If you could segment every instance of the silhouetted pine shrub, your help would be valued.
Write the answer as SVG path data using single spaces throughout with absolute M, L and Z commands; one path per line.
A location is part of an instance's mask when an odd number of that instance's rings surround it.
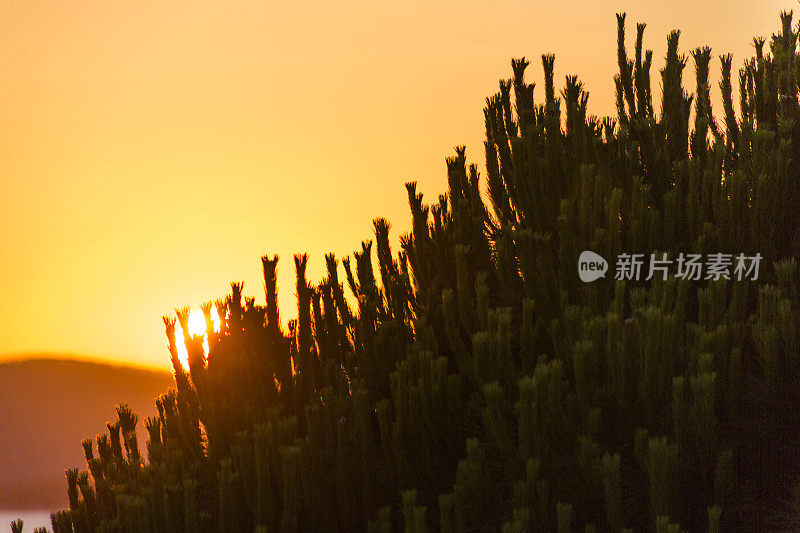
M 326 278 L 314 285 L 306 279 L 307 255 L 294 257 L 298 314 L 285 331 L 280 325 L 275 276 L 278 258 L 262 257 L 267 305 L 256 305 L 236 282 L 226 299 L 204 305 L 209 350 L 187 330 L 188 308 L 164 319 L 176 387 L 156 400 L 158 415 L 144 421 L 149 436 L 143 458 L 136 440 L 137 417 L 123 404 L 107 434 L 83 442 L 89 472 L 67 471 L 69 510 L 52 514 L 54 532 L 79 531 L 505 531 L 725 531 L 799 526 L 794 493 L 799 471 L 800 359 L 797 314 L 800 310 L 796 258 L 800 244 L 800 151 L 797 34 L 790 14 L 782 14 L 782 30 L 769 41 L 755 39 L 755 54 L 737 74 L 740 88 L 735 111 L 731 56 L 720 56 L 723 111 L 719 121 L 711 109 L 711 49 L 694 49 L 695 92 L 684 90 L 683 75 L 690 59 L 678 52 L 678 31 L 668 35 L 661 106 L 654 105 L 651 87 L 652 52 L 643 50 L 644 24 L 638 25 L 633 59 L 625 47 L 625 15 L 618 15 L 617 119 L 588 116 L 588 94 L 579 78 L 569 75 L 559 96 L 555 90 L 553 55 L 543 55 L 544 102 L 534 102 L 534 86 L 523 79 L 529 60 L 512 60 L 513 74 L 485 104 L 485 195 L 476 165 L 468 165 L 463 146 L 446 160 L 449 192 L 428 206 L 412 182 L 406 185 L 414 222 L 398 253 L 391 251 L 388 221 L 374 220 L 375 238 L 342 262 L 328 254 Z M 761 253 L 764 267 L 758 281 L 690 280 L 615 281 L 611 275 L 586 285 L 574 271 L 582 249 L 613 259 L 620 253 Z M 187 346 L 188 369 L 178 359 L 178 342 Z M 218 332 L 213 328 L 212 309 L 224 319 Z

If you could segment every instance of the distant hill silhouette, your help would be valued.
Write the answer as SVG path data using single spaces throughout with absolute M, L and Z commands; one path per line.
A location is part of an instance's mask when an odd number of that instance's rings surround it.
M 94 362 L 50 359 L 33 359 L 17 362 L 0 363 L 0 509 L 52 509 L 65 507 L 67 503 L 64 469 L 72 467 L 86 468 L 81 446 L 81 439 L 106 431 L 105 422 L 117 419 L 114 408 L 116 403 L 127 402 L 140 417 L 138 428 L 140 445 L 144 452 L 145 432 L 142 421 L 145 416 L 152 416 L 156 411 L 154 401 L 156 396 L 170 387 L 172 380 L 170 373 Z

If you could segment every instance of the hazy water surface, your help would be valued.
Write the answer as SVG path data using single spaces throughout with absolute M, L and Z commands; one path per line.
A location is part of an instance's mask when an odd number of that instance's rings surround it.
M 50 510 L 33 510 L 15 511 L 3 509 L 0 512 L 0 533 L 11 533 L 10 521 L 19 518 L 24 521 L 23 528 L 23 533 L 28 533 L 32 532 L 34 528 L 44 526 L 51 530 L 50 514 Z

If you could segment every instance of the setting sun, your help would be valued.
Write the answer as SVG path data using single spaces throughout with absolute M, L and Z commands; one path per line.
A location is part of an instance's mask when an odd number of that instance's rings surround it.
M 190 312 L 187 323 L 188 331 L 189 335 L 194 336 L 199 335 L 203 336 L 203 342 L 204 352 L 208 354 L 208 339 L 206 333 L 206 325 L 205 318 L 201 309 L 197 309 Z M 179 358 L 184 368 L 188 370 L 188 356 L 186 348 L 181 335 L 179 334 L 176 342 Z M 220 323 L 220 319 L 216 309 L 212 306 L 211 313 L 211 318 L 215 331 L 219 331 Z

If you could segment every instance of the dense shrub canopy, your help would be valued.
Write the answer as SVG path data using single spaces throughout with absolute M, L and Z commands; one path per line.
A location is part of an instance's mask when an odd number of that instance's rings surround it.
M 709 72 L 716 62 L 707 47 L 680 54 L 678 31 L 668 36 L 660 106 L 652 101 L 652 52 L 643 50 L 644 24 L 638 25 L 632 59 L 625 47 L 625 15 L 618 16 L 617 118 L 602 119 L 587 115 L 588 93 L 577 77 L 568 76 L 560 94 L 555 93 L 554 56 L 542 56 L 545 79 L 543 101 L 524 78 L 528 59 L 512 60 L 513 74 L 485 104 L 485 176 L 481 177 L 461 146 L 446 160 L 449 191 L 430 205 L 407 183 L 413 222 L 396 255 L 390 248 L 389 222 L 374 220 L 375 239 L 341 262 L 327 255 L 327 277 L 315 285 L 306 280 L 306 255 L 294 257 L 298 316 L 282 329 L 276 290 L 277 257 L 262 257 L 267 305 L 258 305 L 235 283 L 228 298 L 206 305 L 208 352 L 201 336 L 189 336 L 186 308 L 164 321 L 175 374 L 175 389 L 157 399 L 158 415 L 144 420 L 149 436 L 144 457 L 136 441 L 137 417 L 122 404 L 107 434 L 83 441 L 89 472 L 67 471 L 70 509 L 53 515 L 55 531 L 423 531 L 722 530 L 800 526 L 792 500 L 797 477 L 800 386 L 797 315 L 800 305 L 795 257 L 800 247 L 800 151 L 797 34 L 790 14 L 783 14 L 781 30 L 768 42 L 755 39 L 755 55 L 738 71 L 739 95 L 734 104 L 731 56 L 720 56 L 722 113 L 712 111 Z M 613 274 L 586 284 L 577 275 L 578 255 L 588 249 L 610 259 L 622 254 L 761 254 L 758 280 L 660 278 L 616 281 Z M 686 92 L 683 76 L 690 62 L 696 73 L 693 92 Z M 187 345 L 188 369 L 179 362 L 177 344 Z M 210 317 L 214 310 L 224 319 L 217 332 Z

